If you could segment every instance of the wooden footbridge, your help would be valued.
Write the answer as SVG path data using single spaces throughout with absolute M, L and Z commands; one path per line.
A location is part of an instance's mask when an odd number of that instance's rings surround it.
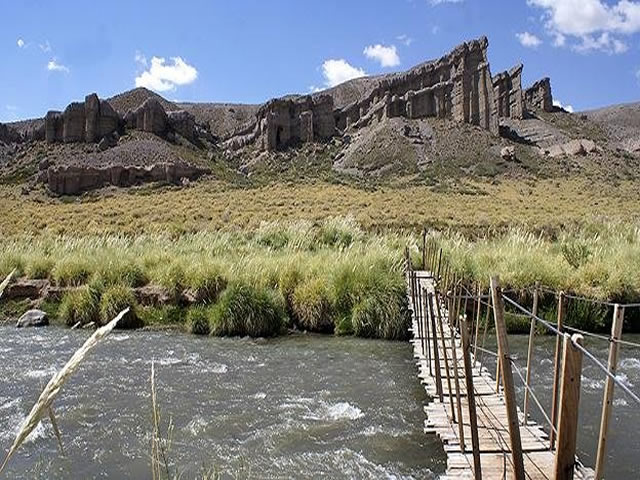
M 436 435 L 442 440 L 447 457 L 447 468 L 443 480 L 467 478 L 553 480 L 594 478 L 593 470 L 583 467 L 576 457 L 576 438 L 582 354 L 565 338 L 561 375 L 553 381 L 558 384 L 557 408 L 552 415 L 555 422 L 549 434 L 539 425 L 529 419 L 516 405 L 512 364 L 508 348 L 503 299 L 497 279 L 492 279 L 492 296 L 463 294 L 461 290 L 454 292 L 441 292 L 438 287 L 438 279 L 428 271 L 412 271 L 408 260 L 407 278 L 410 308 L 412 312 L 412 341 L 420 379 L 432 400 L 425 408 L 426 417 L 425 432 Z M 486 336 L 490 309 L 493 313 L 498 349 L 497 356 L 498 371 L 495 379 L 478 360 L 479 353 L 490 352 L 479 345 L 478 339 Z M 477 319 L 468 318 L 467 309 L 460 306 L 470 299 L 479 303 L 485 298 L 487 316 L 481 329 L 481 309 L 477 309 Z M 581 342 L 581 337 L 575 335 L 572 341 Z

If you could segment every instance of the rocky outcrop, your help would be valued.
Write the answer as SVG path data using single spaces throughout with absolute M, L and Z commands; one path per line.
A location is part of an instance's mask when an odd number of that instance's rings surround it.
M 168 117 L 164 109 L 160 103 L 155 97 L 150 97 L 136 109 L 128 112 L 125 116 L 125 120 L 127 128 L 136 129 L 154 134 L 162 137 L 166 135 L 169 126 Z
M 590 154 L 598 151 L 598 146 L 592 140 L 586 139 L 575 139 L 565 143 L 554 145 L 542 151 L 551 158 L 555 158 L 567 156 L 574 156 Z
M 103 167 L 81 166 L 52 166 L 47 169 L 47 183 L 50 191 L 59 195 L 77 195 L 85 191 L 96 189 L 108 185 L 123 187 L 127 187 L 144 183 L 163 181 L 175 184 L 179 184 L 183 178 L 191 180 L 196 179 L 203 175 L 210 173 L 210 170 L 198 167 L 185 163 L 161 163 L 149 166 L 133 166 L 111 165 Z
M 119 116 L 108 102 L 99 99 L 95 93 L 85 97 L 85 102 L 75 102 L 68 105 L 64 112 L 49 111 L 45 118 L 45 138 L 48 143 L 59 142 L 69 143 L 82 142 L 94 143 L 99 141 L 104 137 L 113 133 L 119 129 L 121 121 Z
M 196 127 L 195 117 L 190 113 L 184 110 L 183 110 L 169 112 L 167 115 L 169 125 L 172 130 L 191 142 L 195 142 L 198 133 Z
M 483 37 L 456 47 L 452 52 L 438 60 L 425 63 L 403 73 L 368 79 L 370 86 L 353 102 L 339 109 L 333 109 L 333 96 L 326 94 L 272 100 L 260 109 L 254 120 L 236 131 L 225 143 L 225 147 L 234 150 L 256 143 L 264 150 L 276 150 L 296 143 L 322 140 L 353 128 L 362 128 L 386 118 L 402 117 L 412 119 L 434 117 L 477 125 L 495 134 L 499 133 L 499 117 L 523 118 L 524 112 L 521 83 L 521 65 L 492 79 L 487 54 L 488 40 Z
M 500 118 L 507 118 L 520 119 L 524 118 L 524 111 L 525 111 L 521 80 L 523 65 L 519 64 L 510 70 L 497 74 L 492 80 L 494 94 L 495 110 L 495 114 Z
M 13 143 L 17 143 L 22 141 L 22 137 L 16 130 L 9 126 L 4 124 L 0 123 L 0 142 L 6 144 Z
M 553 112 L 553 99 L 550 79 L 547 77 L 536 82 L 530 87 L 526 89 L 524 95 L 526 108 L 530 110 L 541 110 L 547 112 Z
M 49 325 L 49 321 L 48 316 L 46 312 L 39 310 L 36 309 L 28 311 L 21 316 L 16 323 L 16 327 L 20 328 L 33 327 L 40 327 Z

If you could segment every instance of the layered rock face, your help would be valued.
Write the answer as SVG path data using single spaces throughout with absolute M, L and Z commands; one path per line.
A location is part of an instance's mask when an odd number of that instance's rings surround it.
M 474 124 L 498 134 L 498 121 L 493 114 L 494 106 L 492 81 L 487 55 L 488 39 L 483 38 L 460 45 L 449 54 L 436 61 L 426 63 L 404 73 L 381 78 L 376 86 L 367 97 L 348 106 L 336 113 L 337 127 L 342 130 L 352 126 L 364 126 L 374 119 L 389 118 L 400 116 L 408 118 L 423 118 L 428 117 L 447 118 L 463 123 Z
M 94 143 L 118 130 L 120 126 L 120 117 L 108 102 L 99 99 L 95 93 L 85 97 L 85 102 L 73 102 L 63 112 L 49 111 L 45 118 L 45 138 L 48 143 L 59 142 L 69 143 L 80 142 Z
M 524 94 L 526 107 L 529 109 L 536 109 L 551 112 L 553 111 L 553 99 L 550 79 L 547 77 L 536 82 L 530 87 L 526 89 Z
M 225 143 L 225 147 L 235 150 L 256 142 L 263 150 L 276 150 L 298 142 L 309 142 L 327 138 L 353 128 L 361 128 L 385 118 L 403 117 L 411 119 L 434 117 L 477 125 L 497 135 L 499 131 L 499 117 L 522 119 L 525 111 L 521 82 L 522 64 L 493 78 L 487 56 L 488 40 L 483 37 L 456 47 L 452 52 L 438 60 L 422 64 L 406 72 L 372 79 L 372 86 L 356 101 L 339 109 L 333 109 L 333 97 L 327 94 L 272 100 L 260 109 L 255 119 L 236 131 Z
M 520 64 L 510 70 L 497 74 L 492 80 L 494 94 L 495 108 L 495 114 L 500 118 L 507 118 L 520 119 L 524 118 L 525 109 L 522 89 L 521 76 L 524 65 Z
M 135 110 L 127 112 L 125 116 L 125 120 L 127 128 L 136 129 L 155 134 L 159 136 L 165 136 L 168 130 L 168 117 L 164 109 L 158 100 L 154 98 L 149 98 Z
M 201 168 L 185 163 L 160 163 L 155 165 L 145 166 L 133 166 L 111 165 L 102 167 L 80 166 L 61 166 L 49 167 L 46 173 L 48 186 L 51 191 L 60 195 L 76 195 L 83 192 L 109 185 L 124 187 L 150 182 L 164 181 L 177 184 L 183 179 L 193 180 L 211 172 L 210 170 Z

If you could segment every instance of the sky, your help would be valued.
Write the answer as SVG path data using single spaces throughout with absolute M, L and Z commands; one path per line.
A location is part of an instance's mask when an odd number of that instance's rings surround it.
M 61 110 L 72 101 L 82 100 L 91 91 L 104 98 L 143 85 L 174 101 L 257 103 L 290 93 L 308 93 L 354 77 L 404 70 L 424 61 L 440 57 L 461 42 L 485 35 L 489 38 L 489 58 L 494 75 L 522 61 L 524 87 L 545 76 L 551 77 L 554 98 L 567 108 L 575 111 L 640 100 L 640 0 L 326 0 L 313 2 L 302 0 L 233 0 L 131 1 L 91 2 L 84 0 L 14 0 L 4 2 L 0 28 L 0 122 L 43 116 L 49 110 Z

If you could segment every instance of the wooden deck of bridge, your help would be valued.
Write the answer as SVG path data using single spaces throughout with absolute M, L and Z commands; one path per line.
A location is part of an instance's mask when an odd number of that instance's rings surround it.
M 435 355 L 431 355 L 431 367 L 425 347 L 429 341 L 429 348 L 433 349 L 433 339 L 428 335 L 422 339 L 418 334 L 419 313 L 412 315 L 414 337 L 412 341 L 420 379 L 432 401 L 424 408 L 427 418 L 425 422 L 425 432 L 435 434 L 442 440 L 447 457 L 447 470 L 441 480 L 469 478 L 474 478 L 473 468 L 474 464 L 462 349 L 460 335 L 455 336 L 455 348 L 458 367 L 465 447 L 462 452 L 458 424 L 452 420 L 457 417 L 457 406 L 453 370 L 453 348 L 446 308 L 441 307 L 443 318 L 443 328 L 453 391 L 448 390 L 447 371 L 443 360 L 442 337 L 436 335 L 443 391 L 443 403 L 438 399 L 435 374 Z M 473 380 L 477 417 L 480 459 L 483 479 L 514 479 L 506 405 L 502 392 L 496 393 L 496 382 L 486 368 L 477 363 L 473 370 Z M 526 479 L 537 480 L 553 480 L 555 453 L 550 448 L 550 439 L 542 427 L 531 421 L 523 422 L 522 413 L 518 411 L 521 423 L 520 430 Z M 419 287 L 429 292 L 435 291 L 433 281 L 426 272 L 417 272 Z M 593 472 L 589 469 L 577 468 L 574 476 L 576 480 L 593 478 Z M 454 416 L 451 411 L 449 395 L 453 395 Z

